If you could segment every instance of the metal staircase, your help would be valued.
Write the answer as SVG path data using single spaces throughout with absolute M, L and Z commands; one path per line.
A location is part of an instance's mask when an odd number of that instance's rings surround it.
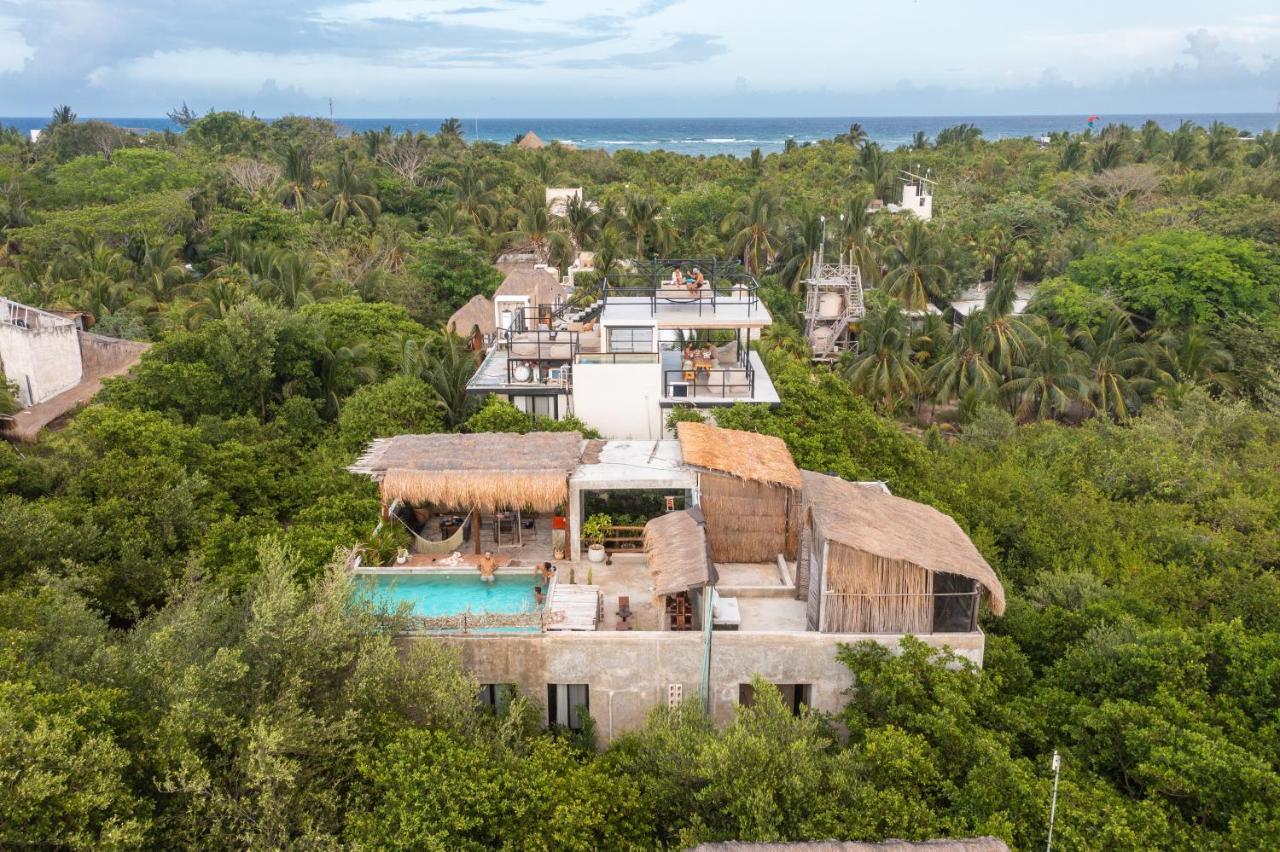
M 806 283 L 806 301 L 804 313 L 806 321 L 806 337 L 810 345 L 813 361 L 828 362 L 837 360 L 843 352 L 853 348 L 850 325 L 866 316 L 860 270 L 850 259 L 847 263 L 843 258 L 836 264 L 823 264 L 820 254 L 815 254 L 813 273 Z M 839 305 L 834 309 L 830 306 L 837 300 Z

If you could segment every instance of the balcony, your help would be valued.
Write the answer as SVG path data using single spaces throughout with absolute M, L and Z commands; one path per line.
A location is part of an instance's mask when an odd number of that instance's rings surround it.
M 669 348 L 662 352 L 661 400 L 663 404 L 725 405 L 740 402 L 778 403 L 780 399 L 764 366 L 755 352 L 746 352 L 729 363 L 724 363 L 717 359 L 685 359 L 680 348 Z

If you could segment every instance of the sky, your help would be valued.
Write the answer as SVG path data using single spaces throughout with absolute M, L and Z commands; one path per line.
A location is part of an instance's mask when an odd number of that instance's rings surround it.
M 1237 0 L 1076 0 L 1067 4 L 1016 0 L 469 0 L 0 0 L 0 116 L 45 116 L 55 104 L 68 103 L 82 116 L 157 117 L 184 101 L 196 110 L 229 109 L 266 116 L 329 113 L 345 118 L 459 116 L 474 117 L 815 116 L 1057 114 L 1078 113 L 1275 112 L 1280 105 L 1280 4 Z

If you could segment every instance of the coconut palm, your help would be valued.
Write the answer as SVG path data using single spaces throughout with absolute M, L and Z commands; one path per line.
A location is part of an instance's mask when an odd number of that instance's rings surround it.
M 1113 137 L 1107 138 L 1100 138 L 1097 146 L 1094 150 L 1091 159 L 1092 167 L 1095 173 L 1099 173 L 1116 168 L 1124 163 L 1126 152 L 1126 144 L 1124 139 Z
M 1147 375 L 1155 384 L 1155 394 L 1157 398 L 1176 404 L 1194 389 L 1212 387 L 1228 388 L 1235 384 L 1229 372 L 1233 362 L 1230 353 L 1209 336 L 1194 327 L 1189 329 L 1169 330 L 1157 336 L 1147 349 Z
M 1184 120 L 1179 126 L 1169 137 L 1169 154 L 1170 158 L 1177 168 L 1181 170 L 1194 166 L 1199 154 L 1200 144 L 1200 136 L 1199 129 L 1192 121 Z
M 446 145 L 459 145 L 464 144 L 464 131 L 462 123 L 457 117 L 450 117 L 441 123 L 438 131 L 441 142 Z
M 70 106 L 64 104 L 57 107 L 53 110 L 48 128 L 51 130 L 63 125 L 76 123 L 77 116 Z
M 157 305 L 168 302 L 175 291 L 186 283 L 190 275 L 181 256 L 181 241 L 176 239 L 153 242 L 143 239 L 135 266 L 134 276 L 142 293 Z
M 476 397 L 467 392 L 467 386 L 476 368 L 475 357 L 456 336 L 445 333 L 439 356 L 429 360 L 423 375 L 435 395 L 447 428 L 456 429 L 462 425 L 477 407 Z
M 913 219 L 900 239 L 886 249 L 884 259 L 887 270 L 884 276 L 884 288 L 908 308 L 914 310 L 924 310 L 930 299 L 940 299 L 951 280 L 951 273 L 944 264 L 944 254 L 933 234 L 924 222 Z
M 792 292 L 797 292 L 800 286 L 813 273 L 813 260 L 822 242 L 825 228 L 825 218 L 810 208 L 802 212 L 798 218 L 785 232 L 785 242 L 782 253 L 786 260 L 780 274 L 781 279 Z
M 919 151 L 929 148 L 930 141 L 928 135 L 923 131 L 916 131 L 913 135 L 911 145 L 911 149 Z
M 957 331 L 952 334 L 942 355 L 928 370 L 925 377 L 937 400 L 944 403 L 973 392 L 984 398 L 989 397 L 1002 383 L 1002 376 L 991 364 L 987 357 L 987 331 L 984 313 L 980 310 L 970 315 Z
M 565 220 L 568 231 L 572 237 L 575 244 L 581 249 L 589 248 L 600 234 L 601 226 L 601 217 L 599 212 L 593 204 L 585 199 L 581 193 L 576 193 L 570 198 L 565 210 Z
M 1134 413 L 1143 393 L 1152 382 L 1141 375 L 1145 362 L 1146 353 L 1137 340 L 1137 332 L 1129 316 L 1117 308 L 1095 329 L 1085 327 L 1077 330 L 1074 336 L 1075 345 L 1089 358 L 1091 379 L 1089 397 L 1093 409 L 1101 415 L 1123 421 L 1129 419 Z
M 1083 141 L 1079 139 L 1070 139 L 1060 152 L 1058 167 L 1060 171 L 1076 171 L 1084 164 L 1086 153 Z
M 894 171 L 888 157 L 877 143 L 867 143 L 861 149 L 859 156 L 859 163 L 856 170 L 856 176 L 866 183 L 870 184 L 876 197 L 882 200 L 888 200 L 888 196 L 894 182 Z
M 673 226 L 663 216 L 661 205 L 653 195 L 637 192 L 628 192 L 625 197 L 621 224 L 624 232 L 633 243 L 636 258 L 643 258 L 651 251 L 660 253 L 665 252 L 674 241 L 675 235 Z
M 911 346 L 912 340 L 910 319 L 897 302 L 886 300 L 866 318 L 862 325 L 857 354 L 849 354 L 841 367 L 850 385 L 886 414 L 894 413 L 901 403 L 920 391 L 922 384 L 921 370 L 913 357 Z
M 783 238 L 781 206 L 768 191 L 762 188 L 756 188 L 746 197 L 739 199 L 735 210 L 725 218 L 722 227 L 729 236 L 728 253 L 733 256 L 739 256 L 750 273 L 757 276 L 771 261 L 781 246 Z
M 320 416 L 327 420 L 335 420 L 339 411 L 338 391 L 344 388 L 349 382 L 366 383 L 377 380 L 376 360 L 366 343 L 360 342 L 347 345 L 339 345 L 331 328 L 327 324 L 318 327 L 315 350 L 317 355 L 316 375 L 320 382 L 321 395 L 324 401 Z
M 862 190 L 854 193 L 845 204 L 838 218 L 836 235 L 840 256 L 851 258 L 851 262 L 859 267 L 863 282 L 869 286 L 875 286 L 880 279 L 880 247 L 874 238 L 871 228 L 871 214 L 867 211 L 872 197 Z
M 1229 166 L 1239 146 L 1237 130 L 1219 121 L 1214 121 L 1210 128 L 1205 148 L 1207 160 L 1211 166 Z
M 477 229 L 486 230 L 493 228 L 497 219 L 497 197 L 493 187 L 492 179 L 472 160 L 463 163 L 456 177 L 448 178 L 447 183 L 460 207 L 467 215 Z
M 1251 166 L 1257 168 L 1280 166 L 1280 133 L 1268 130 L 1255 137 L 1252 146 L 1245 156 L 1246 162 Z
M 244 301 L 247 295 L 244 289 L 235 281 L 219 275 L 214 275 L 202 281 L 194 293 L 196 300 L 186 311 L 185 320 L 188 328 L 195 329 L 205 321 L 223 319 L 238 305 Z
M 1151 159 L 1162 151 L 1167 134 L 1155 120 L 1147 120 L 1140 131 L 1139 141 L 1140 159 L 1146 161 Z
M 520 208 L 516 212 L 516 226 L 503 236 L 504 241 L 519 248 L 530 248 L 540 262 L 546 262 L 549 242 L 552 234 L 563 230 L 565 224 L 563 219 L 552 215 L 545 201 L 545 191 L 540 187 L 536 187 L 527 193 Z
M 1026 362 L 1014 365 L 1012 378 L 1002 385 L 1001 390 L 1010 400 L 1017 415 L 1024 420 L 1058 419 L 1064 416 L 1076 401 L 1086 400 L 1091 389 L 1086 358 L 1082 352 L 1072 348 L 1065 330 L 1045 324 L 1038 335 L 1032 337 Z
M 983 334 L 983 350 L 990 365 L 1005 380 L 1012 378 L 1014 366 L 1026 359 L 1028 352 L 1028 342 L 1035 337 L 1034 331 L 1025 319 L 1012 313 L 1016 297 L 1016 284 L 1012 279 L 1006 279 L 995 283 L 987 292 L 983 309 L 969 320 L 978 322 Z
M 449 200 L 436 205 L 427 218 L 428 233 L 436 236 L 451 237 L 463 236 L 475 232 L 475 224 L 460 204 L 453 200 Z
M 840 140 L 856 147 L 862 146 L 868 140 L 868 135 L 866 131 L 860 123 L 854 122 L 849 127 L 848 132 L 840 135 Z
M 314 187 L 314 177 L 310 152 L 303 145 L 291 145 L 286 148 L 283 171 L 283 182 L 276 195 L 277 201 L 287 208 L 299 212 L 305 209 Z
M 368 184 L 358 178 L 349 159 L 344 155 L 339 158 L 332 183 L 332 194 L 322 209 L 323 214 L 333 222 L 341 227 L 349 218 L 371 225 L 381 211 L 380 202 L 369 191 Z

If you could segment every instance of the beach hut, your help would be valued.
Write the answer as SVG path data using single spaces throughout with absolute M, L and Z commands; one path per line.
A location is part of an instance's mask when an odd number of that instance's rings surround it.
M 794 559 L 798 537 L 801 476 L 785 443 L 777 437 L 721 428 L 702 423 L 684 422 L 677 426 L 683 462 L 699 471 L 700 505 L 704 514 L 712 554 L 718 563 L 748 563 L 773 562 L 779 554 Z
M 470 347 L 474 350 L 483 348 L 485 342 L 496 330 L 495 310 L 493 302 L 487 297 L 477 294 L 453 314 L 447 322 L 447 328 L 453 334 L 470 339 Z
M 567 503 L 569 476 L 576 468 L 585 443 L 579 432 L 535 432 L 527 434 L 501 433 L 404 435 L 372 441 L 349 471 L 370 476 L 380 484 L 384 514 L 389 514 L 394 503 L 422 510 L 472 512 L 480 525 L 486 513 L 497 518 L 498 513 L 516 513 L 515 532 L 520 535 L 519 513 L 524 511 L 553 512 Z M 480 549 L 480 535 L 475 535 L 476 551 Z
M 698 508 L 668 513 L 650 520 L 645 525 L 643 537 L 646 561 L 652 577 L 655 601 L 668 616 L 661 625 L 675 629 L 698 629 L 701 625 L 701 615 L 704 611 L 704 595 L 717 584 L 718 576 L 711 554 L 704 517 Z
M 1005 594 L 996 574 L 953 518 L 929 506 L 891 495 L 878 483 L 860 484 L 804 470 L 802 529 L 797 584 L 805 586 L 809 629 L 840 633 L 928 634 L 938 632 L 971 632 L 977 629 L 978 599 L 985 599 L 995 615 L 1005 612 Z
M 517 145 L 518 148 L 526 150 L 536 150 L 545 147 L 545 143 L 540 138 L 534 131 L 531 130 L 522 136 Z

